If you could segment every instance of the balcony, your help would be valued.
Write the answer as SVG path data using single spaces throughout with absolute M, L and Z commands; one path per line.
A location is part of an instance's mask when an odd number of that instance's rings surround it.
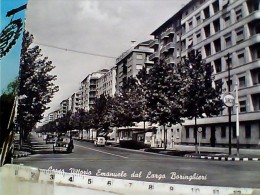
M 173 57 L 170 57 L 165 60 L 167 64 L 175 64 L 175 61 Z
M 161 50 L 161 53 L 167 53 L 168 51 L 167 47 L 165 46 L 167 45 L 164 45 Z
M 169 27 L 171 28 L 168 28 L 166 32 L 166 36 L 168 36 L 172 34 L 174 34 L 174 30 L 173 27 Z
M 159 54 L 160 53 L 156 52 L 154 53 L 149 56 L 149 60 L 152 61 L 159 58 Z
M 161 35 L 161 39 L 165 39 L 169 37 L 166 32 L 163 32 Z
M 171 42 L 166 45 L 167 50 L 174 49 L 175 47 L 173 42 Z
M 149 46 L 151 48 L 153 48 L 158 47 L 159 43 L 158 39 L 153 39 L 155 40 L 152 40 Z

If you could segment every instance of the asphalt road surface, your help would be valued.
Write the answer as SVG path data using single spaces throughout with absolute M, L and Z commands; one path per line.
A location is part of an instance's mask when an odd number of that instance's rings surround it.
M 91 143 L 74 141 L 74 151 L 70 154 L 37 154 L 26 157 L 15 159 L 14 163 L 46 169 L 78 173 L 95 176 L 147 181 L 152 182 L 179 184 L 202 185 L 211 186 L 234 187 L 260 188 L 260 162 L 252 161 L 215 161 L 199 159 L 192 159 L 181 157 L 170 156 L 126 149 L 107 146 L 105 147 L 96 147 Z

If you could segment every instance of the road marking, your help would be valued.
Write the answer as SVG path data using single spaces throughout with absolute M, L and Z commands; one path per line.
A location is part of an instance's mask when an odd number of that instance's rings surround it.
M 84 148 L 98 152 L 110 155 L 120 157 L 122 158 L 126 158 L 127 160 L 128 157 L 123 156 L 111 153 L 102 151 L 100 150 L 89 148 L 87 147 L 74 144 L 76 146 Z

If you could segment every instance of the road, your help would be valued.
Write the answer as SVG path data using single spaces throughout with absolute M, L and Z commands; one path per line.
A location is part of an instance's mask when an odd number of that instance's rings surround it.
M 139 180 L 153 182 L 180 184 L 200 185 L 230 187 L 239 187 L 260 188 L 260 163 L 252 161 L 215 161 L 199 159 L 192 159 L 181 157 L 170 156 L 126 149 L 106 146 L 107 147 L 95 147 L 92 143 L 84 142 L 74 141 L 75 148 L 72 154 L 38 154 L 23 158 L 15 159 L 14 163 L 46 169 L 58 170 L 66 172 L 81 172 L 82 174 L 96 176 L 107 176 L 115 178 L 124 179 Z

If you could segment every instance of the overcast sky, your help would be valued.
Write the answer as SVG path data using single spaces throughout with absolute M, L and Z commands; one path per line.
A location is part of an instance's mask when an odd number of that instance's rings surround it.
M 58 109 L 60 102 L 70 96 L 79 89 L 80 83 L 88 74 L 103 68 L 110 68 L 116 63 L 114 58 L 99 57 L 80 53 L 72 52 L 45 46 L 43 45 L 48 45 L 80 51 L 114 57 L 118 57 L 123 52 L 130 48 L 132 40 L 136 40 L 137 43 L 148 40 L 152 38 L 150 34 L 179 10 L 183 6 L 190 0 L 29 0 L 26 13 L 26 24 L 25 29 L 35 36 L 34 43 L 40 46 L 43 54 L 49 58 L 56 67 L 51 73 L 58 76 L 56 83 L 61 89 L 56 93 L 50 105 L 51 108 L 44 114 L 46 115 L 50 112 Z

